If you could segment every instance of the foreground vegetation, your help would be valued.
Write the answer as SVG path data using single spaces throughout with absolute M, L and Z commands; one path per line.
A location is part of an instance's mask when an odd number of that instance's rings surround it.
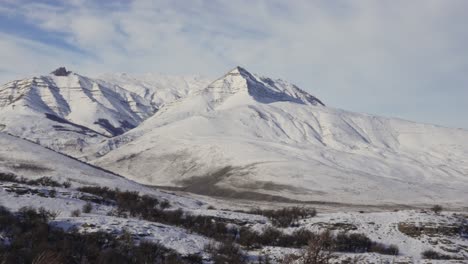
M 72 184 L 68 181 L 61 183 L 58 182 L 54 180 L 50 177 L 41 177 L 37 179 L 33 180 L 30 180 L 26 178 L 22 177 L 18 177 L 17 175 L 10 173 L 0 172 L 0 181 L 10 182 L 23 184 L 35 186 L 41 186 L 60 187 L 69 188 Z
M 322 235 L 301 228 L 289 235 L 274 227 L 269 227 L 260 233 L 252 230 L 247 226 L 240 227 L 236 226 L 224 219 L 208 216 L 192 215 L 180 210 L 166 210 L 171 206 L 166 203 L 145 195 L 141 196 L 136 192 L 120 191 L 118 189 L 112 190 L 106 187 L 81 187 L 80 191 L 102 196 L 103 198 L 115 201 L 117 208 L 112 214 L 122 217 L 132 216 L 147 220 L 181 227 L 191 232 L 197 233 L 227 244 L 236 243 L 248 249 L 256 249 L 266 246 L 294 247 L 299 248 L 308 246 L 311 241 L 317 241 Z M 399 251 L 397 247 L 393 245 L 388 246 L 372 241 L 363 234 L 347 233 L 343 232 L 329 238 L 327 242 L 329 250 L 333 251 L 358 253 L 373 252 L 384 254 L 397 255 Z M 287 227 L 286 223 L 292 223 L 300 219 L 316 214 L 315 210 L 294 207 L 277 210 L 258 211 L 263 215 L 281 223 Z
M 399 251 L 396 246 L 381 244 L 373 241 L 363 234 L 342 232 L 333 234 L 331 232 L 315 233 L 305 229 L 299 229 L 291 233 L 285 233 L 275 226 L 283 227 L 296 226 L 299 220 L 315 216 L 316 210 L 295 207 L 276 210 L 257 210 L 248 212 L 266 216 L 274 224 L 259 232 L 232 220 L 209 216 L 192 215 L 179 209 L 174 210 L 168 201 L 130 191 L 123 191 L 106 187 L 84 186 L 76 190 L 93 196 L 83 207 L 83 213 L 90 213 L 93 209 L 93 204 L 100 203 L 114 206 L 114 210 L 110 211 L 108 215 L 125 218 L 129 217 L 181 227 L 191 233 L 196 233 L 212 239 L 217 242 L 209 245 L 205 249 L 215 263 L 246 263 L 247 259 L 244 250 L 260 249 L 265 246 L 273 246 L 304 249 L 303 254 L 288 256 L 283 262 L 293 261 L 297 263 L 326 263 L 319 259 L 331 259 L 335 252 L 348 252 L 357 253 L 374 252 L 382 254 L 398 255 Z M 181 256 L 175 252 L 158 244 L 143 242 L 137 245 L 133 243 L 132 236 L 124 232 L 121 236 L 114 236 L 102 232 L 83 234 L 76 231 L 68 232 L 52 228 L 47 223 L 57 215 L 44 209 L 24 208 L 14 214 L 1 208 L 0 234 L 5 234 L 6 240 L 2 241 L 0 251 L 0 263 L 62 263 L 65 258 L 67 263 L 200 263 L 201 256 Z M 63 187 L 49 178 L 32 181 L 35 185 Z M 4 175 L 3 180 L 29 184 L 30 181 Z M 265 256 L 258 263 L 268 263 L 269 258 Z M 77 210 L 71 214 L 77 218 L 81 213 Z M 41 262 L 43 258 L 49 261 Z
M 201 258 L 197 256 L 182 257 L 176 252 L 156 243 L 142 242 L 136 245 L 130 235 L 124 232 L 121 236 L 115 236 L 102 232 L 84 234 L 74 231 L 68 232 L 49 226 L 48 221 L 52 214 L 44 209 L 37 210 L 33 208 L 26 207 L 21 209 L 16 213 L 12 213 L 0 206 L 0 231 L 2 235 L 0 246 L 0 263 L 9 264 L 33 263 L 38 264 L 79 263 L 173 263 L 201 263 Z

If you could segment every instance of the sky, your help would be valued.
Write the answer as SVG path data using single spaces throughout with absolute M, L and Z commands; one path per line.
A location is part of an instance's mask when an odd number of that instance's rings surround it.
M 200 74 L 216 78 L 238 65 L 251 72 L 270 77 L 288 80 L 322 100 L 326 105 L 347 110 L 459 128 L 468 128 L 468 1 L 464 0 L 291 0 L 190 0 L 114 0 L 105 1 L 71 0 L 67 1 L 49 0 L 0 0 L 0 82 L 48 73 L 59 66 L 65 66 L 74 71 L 91 77 L 110 72 L 184 74 Z

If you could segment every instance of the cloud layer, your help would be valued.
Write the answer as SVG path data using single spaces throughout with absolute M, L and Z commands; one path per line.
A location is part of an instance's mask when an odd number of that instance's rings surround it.
M 291 1 L 265 0 L 249 1 L 245 0 L 225 1 L 210 0 L 112 1 L 88 1 L 84 0 L 62 1 L 23 1 L 3 0 L 0 7 L 0 80 L 4 82 L 11 78 L 45 73 L 59 65 L 65 65 L 85 74 L 93 75 L 104 72 L 159 72 L 175 74 L 200 73 L 216 77 L 238 64 L 254 72 L 291 81 L 320 98 L 329 105 L 350 110 L 397 117 L 449 126 L 468 128 L 468 119 L 464 117 L 468 112 L 468 31 L 467 0 L 387 1 L 320 1 L 298 0 Z

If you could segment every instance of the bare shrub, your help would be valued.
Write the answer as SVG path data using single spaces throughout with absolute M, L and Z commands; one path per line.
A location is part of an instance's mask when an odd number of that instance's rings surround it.
M 81 215 L 81 211 L 79 209 L 75 209 L 77 210 L 73 210 L 71 213 L 71 216 L 74 217 L 79 217 Z
M 457 259 L 451 256 L 439 253 L 433 250 L 424 250 L 421 255 L 423 259 L 443 260 L 455 259 Z
M 431 209 L 435 214 L 439 214 L 443 209 L 443 207 L 439 205 L 434 205 Z
M 232 242 L 227 241 L 218 244 L 218 245 L 211 243 L 207 245 L 206 250 L 211 256 L 212 261 L 216 264 L 223 264 L 227 263 L 232 264 L 242 264 L 247 263 L 247 259 L 238 245 L 237 245 Z
M 72 184 L 70 180 L 68 180 L 64 182 L 63 181 L 62 186 L 65 188 L 69 188 L 73 185 Z
M 332 251 L 333 247 L 333 237 L 329 231 L 325 231 L 318 236 L 314 239 L 310 240 L 306 249 L 302 257 L 302 264 L 328 264 L 335 257 Z
M 17 182 L 18 180 L 17 176 L 16 175 L 12 173 L 0 172 L 0 181 L 11 182 Z
M 16 213 L 12 213 L 0 206 L 0 233 L 10 243 L 1 243 L 0 248 L 0 263 L 25 263 L 44 264 L 73 263 L 153 263 L 176 264 L 202 263 L 201 257 L 193 255 L 182 256 L 173 250 L 166 248 L 162 244 L 146 242 L 136 243 L 134 241 L 122 241 L 117 237 L 104 232 L 81 233 L 74 230 L 66 232 L 60 228 L 55 228 L 49 225 L 44 217 L 45 213 L 30 207 L 25 207 Z
M 85 213 L 91 213 L 91 212 L 93 209 L 93 205 L 89 202 L 87 202 L 84 206 L 83 204 L 82 212 Z
M 255 209 L 250 211 L 249 213 L 254 214 L 262 215 L 269 218 L 274 225 L 281 227 L 286 227 L 297 224 L 297 221 L 301 219 L 312 217 L 316 216 L 317 213 L 315 209 L 308 208 L 294 207 L 284 208 L 277 210 L 267 210 Z

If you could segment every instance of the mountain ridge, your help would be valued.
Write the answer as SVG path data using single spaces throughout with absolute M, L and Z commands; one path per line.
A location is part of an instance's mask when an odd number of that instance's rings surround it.
M 206 188 L 226 190 L 225 193 L 254 193 L 303 201 L 339 202 L 343 200 L 357 204 L 383 204 L 400 203 L 425 204 L 439 200 L 456 205 L 462 204 L 467 197 L 463 190 L 468 188 L 468 131 L 350 112 L 325 106 L 322 101 L 290 83 L 253 74 L 241 67 L 237 67 L 212 82 L 192 77 L 182 77 L 173 83 L 173 77 L 148 79 L 141 82 L 129 75 L 108 76 L 102 79 L 92 79 L 64 70 L 59 76 L 51 77 L 57 87 L 46 83 L 47 79 L 23 80 L 23 86 L 5 85 L 0 89 L 0 102 L 7 102 L 14 89 L 31 88 L 41 100 L 32 98 L 29 103 L 39 103 L 33 107 L 13 108 L 8 103 L 0 107 L 0 121 L 5 131 L 92 163 L 144 184 L 179 187 L 196 192 L 199 186 L 205 186 L 199 193 L 209 195 Z M 79 92 L 69 100 L 65 91 L 70 91 L 69 81 L 73 81 Z M 125 128 L 120 115 L 122 107 L 128 110 L 129 125 Z M 107 130 L 111 127 L 123 129 L 112 134 Z M 134 99 L 134 105 L 129 104 L 128 96 Z M 76 109 L 87 112 L 82 116 Z M 20 98 L 14 102 L 23 102 L 25 98 Z M 100 119 L 110 120 L 110 125 Z M 66 107 L 69 102 L 74 107 Z
M 213 189 L 220 188 L 240 193 L 254 191 L 261 194 L 279 196 L 305 201 L 309 200 L 335 202 L 345 200 L 351 203 L 367 203 L 371 196 L 374 203 L 432 203 L 434 199 L 442 198 L 454 204 L 460 204 L 466 195 L 462 194 L 462 187 L 467 185 L 466 175 L 468 167 L 465 161 L 468 135 L 465 131 L 415 123 L 401 120 L 354 113 L 315 104 L 298 103 L 294 100 L 255 100 L 248 91 L 248 81 L 240 77 L 239 68 L 235 69 L 212 83 L 205 89 L 167 105 L 136 128 L 114 139 L 107 140 L 111 145 L 102 144 L 97 156 L 91 158 L 95 164 L 108 168 L 142 183 L 153 185 L 173 186 L 194 190 L 192 186 L 202 186 L 200 179 L 207 180 Z M 411 192 L 401 195 L 401 189 Z M 219 180 L 208 179 L 209 175 Z

